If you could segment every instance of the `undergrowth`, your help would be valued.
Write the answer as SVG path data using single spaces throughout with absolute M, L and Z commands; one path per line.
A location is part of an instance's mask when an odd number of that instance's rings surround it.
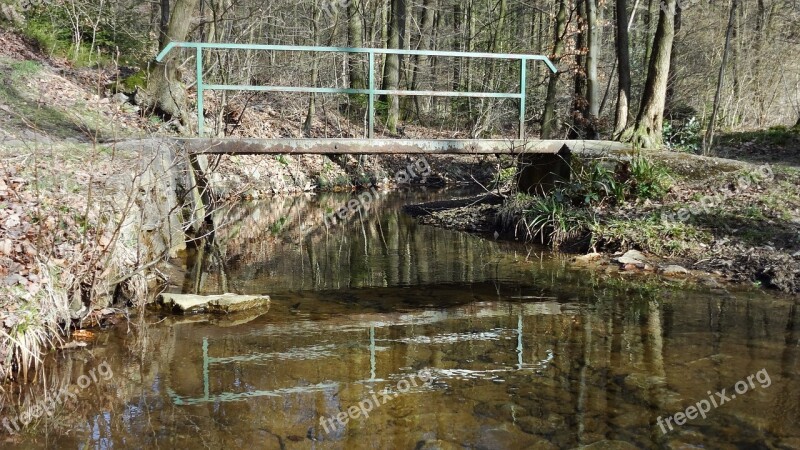
M 597 214 L 604 209 L 621 205 L 627 202 L 636 202 L 648 200 L 659 200 L 668 192 L 671 185 L 671 177 L 666 169 L 642 155 L 637 155 L 627 161 L 607 161 L 603 159 L 573 160 L 570 167 L 571 179 L 558 181 L 552 191 L 543 196 L 532 197 L 519 193 L 510 206 L 513 216 L 519 211 L 519 219 L 518 226 L 523 226 L 529 235 L 558 248 L 567 242 L 584 237 L 603 226 Z

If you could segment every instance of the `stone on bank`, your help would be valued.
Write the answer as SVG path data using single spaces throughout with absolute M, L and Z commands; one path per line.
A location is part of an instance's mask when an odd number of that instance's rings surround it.
M 163 307 L 179 314 L 198 313 L 231 313 L 263 307 L 269 306 L 270 302 L 270 297 L 265 295 L 240 295 L 227 293 L 222 295 L 210 295 L 176 294 L 163 293 L 159 297 L 159 302 Z

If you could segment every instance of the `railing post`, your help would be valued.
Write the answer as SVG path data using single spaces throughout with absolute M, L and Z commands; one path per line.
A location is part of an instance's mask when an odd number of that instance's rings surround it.
M 374 135 L 375 105 L 374 103 L 375 99 L 375 76 L 374 71 L 375 67 L 375 52 L 370 50 L 369 55 L 369 95 L 368 110 L 368 138 L 373 140 Z
M 204 89 L 203 80 L 203 68 L 202 47 L 198 46 L 196 49 L 196 59 L 197 81 L 197 107 L 198 133 L 199 137 L 203 137 L 204 131 L 204 117 L 203 94 Z
M 520 77 L 520 105 L 519 128 L 519 140 L 525 140 L 525 123 L 526 101 L 527 58 L 522 57 L 520 60 L 520 68 L 521 72 Z
M 203 357 L 203 370 L 204 392 L 204 399 L 208 401 L 210 394 L 209 366 L 208 349 L 208 338 L 204 336 L 202 345 Z

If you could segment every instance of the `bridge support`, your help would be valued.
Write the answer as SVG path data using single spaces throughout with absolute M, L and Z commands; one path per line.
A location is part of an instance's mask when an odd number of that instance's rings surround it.
M 526 193 L 530 195 L 542 195 L 550 192 L 555 188 L 556 182 L 561 181 L 569 180 L 571 172 L 570 166 L 571 152 L 565 144 L 558 153 L 527 154 L 519 156 L 518 167 L 517 187 L 519 192 Z

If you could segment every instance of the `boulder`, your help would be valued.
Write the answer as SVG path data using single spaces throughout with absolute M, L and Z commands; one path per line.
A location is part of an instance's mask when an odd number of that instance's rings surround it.
M 176 294 L 163 293 L 159 297 L 159 301 L 162 306 L 175 312 L 181 314 L 194 313 L 230 313 L 268 306 L 270 302 L 269 296 L 263 295 L 240 295 L 227 293 L 222 295 L 210 295 Z

